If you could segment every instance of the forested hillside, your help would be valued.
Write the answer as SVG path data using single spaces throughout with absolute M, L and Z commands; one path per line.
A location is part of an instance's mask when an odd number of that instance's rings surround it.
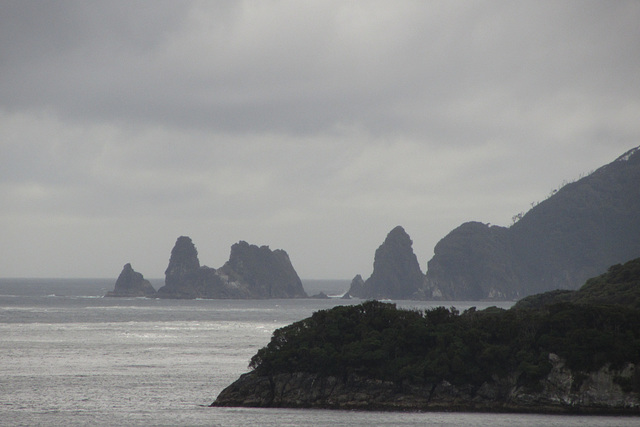
M 640 362 L 640 258 L 625 264 L 611 267 L 608 273 L 588 281 L 580 291 L 555 291 L 526 299 L 509 310 L 490 308 L 480 311 L 473 308 L 460 313 L 454 308 L 438 307 L 424 311 L 399 309 L 394 304 L 370 301 L 354 306 L 341 306 L 317 312 L 310 317 L 275 331 L 270 342 L 251 359 L 252 373 L 227 393 L 223 392 L 221 401 L 237 402 L 239 390 L 251 385 L 251 379 L 272 382 L 281 375 L 291 379 L 291 375 L 321 379 L 332 378 L 350 393 L 355 391 L 377 393 L 370 383 L 393 384 L 399 396 L 434 396 L 438 387 L 448 384 L 472 400 L 476 396 L 489 406 L 512 404 L 526 395 L 535 394 L 537 399 L 553 401 L 557 388 L 549 388 L 564 375 L 563 396 L 584 406 L 584 395 L 600 393 L 602 403 L 612 399 L 611 388 L 628 399 L 637 401 L 640 390 L 640 372 L 634 369 Z M 606 391 L 592 378 L 603 374 L 609 381 Z M 474 407 L 475 403 L 461 402 L 461 406 Z
M 627 261 L 640 256 L 640 148 L 636 148 L 578 181 L 565 185 L 547 199 L 535 206 L 510 227 L 491 226 L 475 222 L 466 223 L 451 232 L 436 245 L 433 258 L 429 261 L 426 276 L 426 297 L 450 300 L 472 300 L 492 298 L 514 299 L 554 289 L 577 289 L 586 279 L 602 272 L 610 265 Z

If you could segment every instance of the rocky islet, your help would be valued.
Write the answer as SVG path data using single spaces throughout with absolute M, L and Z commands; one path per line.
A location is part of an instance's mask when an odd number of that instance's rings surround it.
M 142 275 L 133 271 L 128 263 L 117 281 L 113 292 L 109 292 L 106 296 L 144 296 L 161 298 L 188 299 L 202 298 L 207 299 L 255 299 L 278 298 L 303 298 L 307 297 L 299 277 L 292 265 L 287 253 L 282 249 L 272 250 L 267 246 L 257 246 L 241 241 L 232 246 L 229 260 L 219 269 L 211 268 L 200 264 L 196 247 L 189 236 L 180 236 L 172 249 L 168 267 L 165 272 L 165 285 L 151 292 L 148 281 L 141 282 Z

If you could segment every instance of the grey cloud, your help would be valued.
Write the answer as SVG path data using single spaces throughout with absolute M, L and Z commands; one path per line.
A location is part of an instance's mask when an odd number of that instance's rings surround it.
M 139 249 L 147 240 L 152 247 L 140 268 L 148 276 L 161 275 L 168 250 L 177 235 L 193 233 L 200 251 L 218 254 L 212 264 L 224 262 L 229 245 L 240 239 L 287 249 L 305 277 L 350 277 L 371 268 L 372 254 L 390 228 L 402 223 L 412 236 L 423 267 L 436 241 L 464 220 L 477 220 L 504 225 L 563 181 L 604 164 L 638 143 L 640 132 L 640 85 L 637 78 L 640 58 L 640 2 L 556 1 L 313 2 L 209 1 L 161 2 L 9 1 L 0 3 L 0 219 L 8 243 L 0 259 L 28 259 L 34 250 L 29 242 L 51 239 L 37 247 L 43 258 L 52 253 L 46 275 L 65 263 L 56 253 L 57 241 L 68 241 L 74 256 L 86 257 L 85 266 L 100 265 L 100 272 L 82 271 L 76 275 L 108 275 L 130 259 L 118 260 L 113 248 L 124 241 Z M 75 248 L 94 245 L 102 260 Z
M 40 108 L 43 104 L 66 116 L 79 119 L 105 119 L 120 122 L 141 121 L 188 128 L 197 127 L 240 133 L 266 131 L 299 134 L 330 130 L 337 126 L 363 126 L 376 132 L 429 134 L 432 130 L 456 134 L 459 120 L 441 111 L 456 110 L 462 100 L 488 93 L 500 94 L 506 109 L 549 104 L 560 89 L 602 98 L 628 96 L 639 61 L 637 24 L 640 13 L 637 3 L 571 2 L 520 2 L 452 3 L 408 3 L 409 9 L 383 3 L 364 6 L 351 3 L 334 3 L 324 8 L 315 3 L 246 3 L 238 6 L 214 3 L 123 3 L 118 5 L 80 2 L 35 4 L 27 2 L 19 17 L 7 12 L 4 19 L 15 23 L 4 30 L 8 73 L 0 85 L 4 108 Z M 502 125 L 488 114 L 483 117 L 489 127 Z
M 107 2 L 68 0 L 49 2 L 31 1 L 4 1 L 0 7 L 3 25 L 0 33 L 2 37 L 0 58 L 5 62 L 26 62 L 32 66 L 57 58 L 73 58 L 74 54 L 91 58 L 106 53 L 115 53 L 119 51 L 141 53 L 151 51 L 160 45 L 184 23 L 188 9 L 176 2 L 160 0 L 151 3 L 144 1 L 113 1 Z

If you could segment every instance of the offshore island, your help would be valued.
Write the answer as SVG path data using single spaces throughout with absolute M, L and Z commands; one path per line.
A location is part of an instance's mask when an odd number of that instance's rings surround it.
M 232 245 L 229 260 L 221 267 L 217 269 L 200 265 L 197 249 L 189 236 L 180 236 L 172 249 L 168 266 L 165 272 L 165 285 L 156 291 L 141 273 L 135 272 L 129 262 L 125 265 L 116 282 L 114 290 L 106 294 L 107 297 L 141 297 L 183 299 L 205 298 L 210 299 L 249 299 L 284 298 L 306 298 L 307 294 L 303 288 L 301 280 L 292 265 L 287 253 L 280 249 L 272 250 L 267 246 L 258 246 L 242 241 Z
M 373 301 L 316 312 L 310 317 L 275 331 L 270 342 L 250 360 L 251 370 L 222 391 L 211 406 L 278 407 L 377 410 L 526 412 L 640 415 L 640 262 L 640 258 L 610 267 L 607 273 L 589 280 L 578 291 L 554 291 L 527 297 L 508 310 L 493 307 L 483 310 L 470 309 L 460 313 L 454 308 L 440 307 L 423 311 L 399 309 L 393 304 Z

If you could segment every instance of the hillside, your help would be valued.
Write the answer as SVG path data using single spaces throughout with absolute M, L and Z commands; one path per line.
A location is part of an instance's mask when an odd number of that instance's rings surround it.
M 549 293 L 507 310 L 494 308 L 478 311 L 472 308 L 461 314 L 453 308 L 440 307 L 424 311 L 397 309 L 395 305 L 373 301 L 316 312 L 310 317 L 275 331 L 271 341 L 251 359 L 252 370 L 221 392 L 213 406 L 254 406 L 356 409 L 563 412 L 640 414 L 640 335 L 640 311 L 636 306 L 640 292 L 640 258 L 633 262 L 611 268 L 607 274 L 591 280 L 578 292 Z
M 640 256 L 640 146 L 576 182 L 567 184 L 546 200 L 535 206 L 511 227 L 490 226 L 476 222 L 465 223 L 448 234 L 434 247 L 434 256 L 428 263 L 425 286 L 425 298 L 451 300 L 514 299 L 555 289 L 576 289 L 587 279 L 605 270 L 607 266 Z
M 539 309 L 557 303 L 571 302 L 576 304 L 605 305 L 619 305 L 640 310 L 640 257 L 623 264 L 618 264 L 610 267 L 605 274 L 589 279 L 578 291 L 558 290 L 530 296 L 518 301 L 514 308 Z

